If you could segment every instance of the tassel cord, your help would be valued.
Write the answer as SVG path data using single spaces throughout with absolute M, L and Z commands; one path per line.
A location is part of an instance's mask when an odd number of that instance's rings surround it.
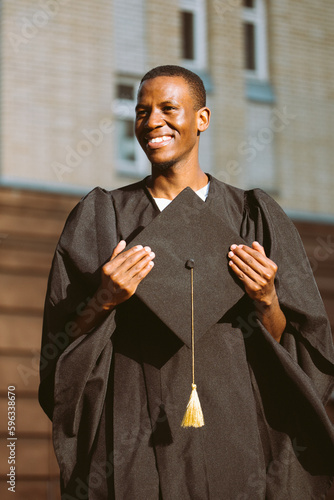
M 194 286 L 193 273 L 194 269 L 192 267 L 191 270 L 191 329 L 192 357 L 192 385 L 195 385 L 195 350 L 194 331 Z
M 190 270 L 191 270 L 191 339 L 192 361 L 192 390 L 185 414 L 183 418 L 181 426 L 184 427 L 202 427 L 204 424 L 204 420 L 202 411 L 200 403 L 197 392 L 197 388 L 195 382 L 195 349 L 194 326 L 194 289 L 193 268 L 193 264 Z

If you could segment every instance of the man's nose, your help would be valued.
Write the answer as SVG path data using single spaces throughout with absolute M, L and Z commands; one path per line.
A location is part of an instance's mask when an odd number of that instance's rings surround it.
M 145 125 L 148 128 L 152 129 L 163 125 L 163 120 L 162 115 L 160 110 L 156 110 L 152 109 L 148 115 L 147 118 Z

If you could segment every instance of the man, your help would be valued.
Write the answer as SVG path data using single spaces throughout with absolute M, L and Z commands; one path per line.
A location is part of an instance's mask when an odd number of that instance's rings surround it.
M 87 195 L 71 213 L 57 247 L 49 282 L 45 311 L 41 369 L 40 402 L 53 422 L 54 444 L 61 472 L 63 500 L 76 498 L 103 499 L 279 499 L 321 498 L 329 488 L 334 467 L 334 433 L 323 408 L 333 388 L 334 352 L 328 321 L 298 236 L 292 224 L 273 200 L 260 190 L 245 192 L 222 183 L 201 171 L 198 159 L 200 135 L 209 127 L 210 111 L 206 106 L 204 85 L 196 74 L 176 66 L 160 66 L 146 74 L 140 84 L 136 109 L 136 137 L 152 165 L 151 176 L 138 183 L 110 192 L 97 188 Z M 157 310 L 152 307 L 160 288 L 144 287 L 155 276 L 164 291 L 166 276 L 165 262 L 155 266 L 169 241 L 162 229 L 166 220 L 174 225 L 189 194 L 190 205 L 205 213 L 204 223 L 212 217 L 230 238 L 227 250 L 201 238 L 196 227 L 198 243 L 217 268 L 207 274 L 209 303 L 214 301 L 210 283 L 216 273 L 224 273 L 225 293 L 219 295 L 219 314 L 196 341 L 196 362 L 205 426 L 198 429 L 183 429 L 181 423 L 187 397 L 190 349 L 186 339 L 178 332 L 179 315 L 173 330 L 173 316 L 178 305 L 171 294 L 158 301 Z M 192 237 L 191 223 L 181 216 L 188 232 L 183 234 L 183 225 L 176 226 L 177 237 L 169 254 L 178 253 L 187 233 Z M 165 242 L 159 250 L 145 244 L 150 231 Z M 229 259 L 225 265 L 219 260 L 220 253 Z M 195 305 L 206 299 L 203 295 Z

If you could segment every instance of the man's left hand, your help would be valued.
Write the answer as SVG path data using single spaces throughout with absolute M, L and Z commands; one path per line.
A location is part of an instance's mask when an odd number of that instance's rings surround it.
M 277 265 L 266 256 L 264 248 L 257 242 L 253 242 L 251 247 L 244 245 L 232 245 L 228 257 L 230 258 L 229 265 L 236 275 L 244 284 L 245 290 L 251 299 L 266 306 L 270 306 L 276 299 L 276 292 L 274 282 L 277 271 Z

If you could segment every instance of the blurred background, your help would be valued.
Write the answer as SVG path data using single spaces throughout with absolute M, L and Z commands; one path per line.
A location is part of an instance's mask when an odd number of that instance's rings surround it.
M 50 423 L 39 407 L 37 400 L 39 354 L 43 305 L 48 273 L 54 249 L 68 213 L 81 197 L 96 185 L 111 189 L 141 179 L 150 172 L 146 158 L 135 141 L 133 131 L 135 99 L 139 80 L 148 69 L 161 64 L 180 64 L 198 73 L 205 83 L 212 120 L 209 130 L 201 136 L 201 167 L 221 180 L 243 188 L 261 187 L 275 198 L 294 221 L 301 235 L 331 321 L 334 326 L 334 142 L 333 138 L 334 112 L 334 4 L 332 0 L 310 1 L 272 0 L 84 0 L 1 0 L 0 183 L 0 476 L 0 498 L 10 498 L 6 475 L 9 471 L 7 441 L 7 386 L 15 386 L 17 427 L 16 466 L 16 500 L 59 500 L 58 469 L 52 448 Z M 334 416 L 333 405 L 327 409 Z

